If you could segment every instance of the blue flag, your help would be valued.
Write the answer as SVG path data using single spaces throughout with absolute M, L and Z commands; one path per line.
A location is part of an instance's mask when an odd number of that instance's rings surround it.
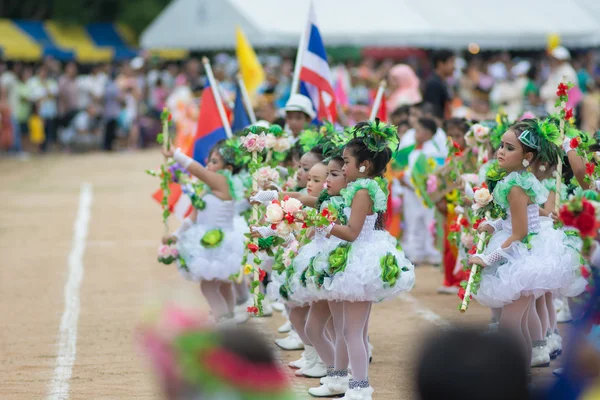
M 236 96 L 233 114 L 232 129 L 234 133 L 241 131 L 245 128 L 251 125 L 251 121 L 244 105 L 243 99 L 239 85 L 237 85 L 236 92 Z

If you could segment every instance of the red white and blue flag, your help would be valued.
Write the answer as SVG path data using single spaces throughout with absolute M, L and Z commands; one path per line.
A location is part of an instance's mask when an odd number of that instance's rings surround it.
M 336 119 L 336 111 L 335 95 L 332 84 L 331 74 L 323 41 L 316 20 L 316 13 L 311 0 L 308 21 L 308 25 L 305 33 L 306 37 L 301 42 L 304 47 L 297 50 L 302 53 L 300 75 L 299 74 L 300 85 L 299 89 L 300 93 L 310 98 L 317 113 L 317 119 L 321 120 L 325 119 L 334 122 Z

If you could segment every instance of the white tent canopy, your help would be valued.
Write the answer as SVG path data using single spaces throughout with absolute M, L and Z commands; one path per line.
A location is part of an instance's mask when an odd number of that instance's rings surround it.
M 555 33 L 560 36 L 562 44 L 572 47 L 596 46 L 600 44 L 600 0 L 565 0 L 561 2 L 552 2 L 545 0 L 419 0 L 317 0 L 315 5 L 322 36 L 327 46 L 441 47 L 464 48 L 471 42 L 477 43 L 482 49 L 521 48 L 544 48 L 549 34 Z M 180 48 L 192 50 L 230 49 L 235 47 L 235 26 L 240 26 L 254 47 L 296 47 L 306 21 L 310 0 L 174 0 L 152 23 L 142 34 L 141 45 L 145 48 Z

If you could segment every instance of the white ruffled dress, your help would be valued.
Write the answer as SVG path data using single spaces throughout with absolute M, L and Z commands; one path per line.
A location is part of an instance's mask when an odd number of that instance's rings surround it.
M 549 192 L 530 172 L 512 172 L 496 185 L 493 192 L 494 201 L 506 210 L 507 216 L 501 223 L 501 228 L 493 234 L 484 252 L 487 255 L 498 250 L 504 259 L 484 268 L 481 275 L 481 282 L 477 294 L 473 297 L 481 304 L 488 307 L 499 308 L 511 303 L 522 296 L 532 295 L 537 298 L 547 292 L 563 293 L 567 292 L 574 293 L 578 290 L 575 278 L 573 265 L 579 261 L 578 256 L 563 244 L 566 236 L 563 231 L 552 229 L 542 229 L 538 204 L 545 204 Z M 514 242 L 506 249 L 500 248 L 512 233 L 512 218 L 507 196 L 513 186 L 520 186 L 534 203 L 527 206 L 528 236 L 521 242 Z
M 387 206 L 387 195 L 377 181 L 369 179 L 358 179 L 342 191 L 346 216 L 350 218 L 352 200 L 358 191 L 364 189 L 368 191 L 373 203 L 373 214 L 367 216 L 359 236 L 351 243 L 330 238 L 325 248 L 314 257 L 312 264 L 314 272 L 310 274 L 309 287 L 313 293 L 313 297 L 321 300 L 358 302 L 363 301 L 378 302 L 413 288 L 415 281 L 414 266 L 397 247 L 396 241 L 386 230 L 377 230 L 375 227 L 379 213 L 384 212 Z M 383 182 L 386 188 L 388 183 Z
M 194 281 L 209 280 L 229 280 L 231 276 L 240 272 L 244 252 L 245 234 L 249 231 L 248 226 L 244 219 L 237 214 L 236 205 L 236 200 L 239 196 L 229 174 L 223 174 L 228 178 L 231 194 L 234 200 L 222 200 L 211 193 L 207 193 L 203 198 L 206 204 L 203 210 L 197 210 L 197 217 L 192 226 L 179 235 L 177 245 L 180 256 L 178 263 L 179 271 L 186 279 Z

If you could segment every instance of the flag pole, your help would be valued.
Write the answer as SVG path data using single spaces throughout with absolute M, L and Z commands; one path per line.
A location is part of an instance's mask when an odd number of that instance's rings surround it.
M 240 88 L 240 92 L 242 96 L 242 99 L 249 116 L 251 124 L 256 124 L 257 120 L 246 88 L 240 73 L 237 73 L 237 81 Z
M 382 80 L 379 85 L 379 86 L 374 102 L 369 119 L 369 120 L 373 121 L 376 117 L 379 111 L 379 110 L 384 92 L 386 88 L 386 81 Z
M 214 77 L 210 62 L 207 57 L 203 57 L 202 60 L 207 76 L 217 107 L 221 120 L 228 138 L 232 138 L 232 134 L 231 127 L 228 120 L 225 112 L 217 83 Z
M 308 30 L 310 23 L 310 17 L 313 7 L 313 1 L 311 0 L 309 5 L 309 9 L 307 18 L 305 26 L 299 42 L 297 54 L 295 62 L 294 74 L 292 83 L 291 92 L 292 95 L 299 92 L 300 78 L 300 74 L 302 62 L 308 34 Z

